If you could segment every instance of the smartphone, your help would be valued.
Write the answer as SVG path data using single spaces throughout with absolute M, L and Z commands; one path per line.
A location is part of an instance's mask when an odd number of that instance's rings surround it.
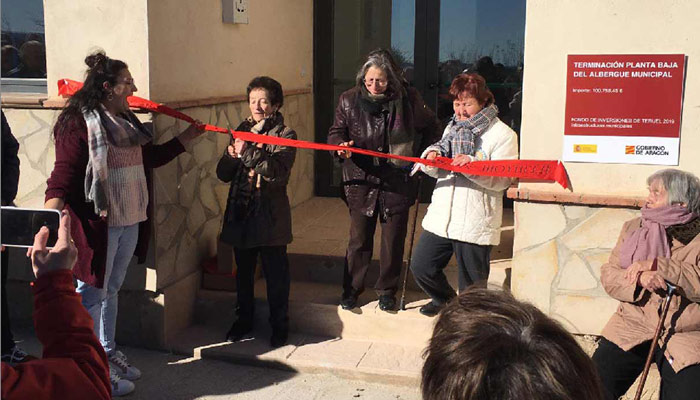
M 1 225 L 0 240 L 3 246 L 28 248 L 33 246 L 35 236 L 42 226 L 47 226 L 49 230 L 49 237 L 47 243 L 47 247 L 54 247 L 57 241 L 61 215 L 60 211 L 51 209 L 32 209 L 3 206 L 0 211 Z

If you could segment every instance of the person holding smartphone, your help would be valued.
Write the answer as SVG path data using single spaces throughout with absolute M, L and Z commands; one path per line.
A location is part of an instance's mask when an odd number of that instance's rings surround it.
M 68 212 L 63 211 L 58 232 L 58 238 L 53 248 L 48 250 L 49 229 L 43 226 L 34 237 L 34 246 L 27 252 L 31 257 L 33 270 L 36 277 L 33 287 L 34 297 L 34 322 L 36 334 L 43 347 L 43 358 L 14 366 L 3 361 L 1 367 L 1 397 L 8 400 L 17 399 L 111 399 L 111 391 L 118 392 L 122 387 L 111 388 L 107 358 L 99 341 L 93 332 L 93 322 L 81 303 L 80 297 L 75 291 L 71 271 L 79 254 L 71 238 L 71 221 Z M 120 387 L 127 382 L 122 381 Z
M 138 90 L 126 63 L 106 56 L 104 52 L 99 51 L 85 58 L 88 69 L 83 87 L 71 97 L 54 126 L 56 157 L 54 168 L 47 182 L 45 207 L 68 211 L 75 221 L 71 233 L 78 249 L 78 257 L 74 272 L 83 304 L 93 318 L 95 333 L 100 339 L 109 360 L 113 386 L 118 389 L 113 392 L 114 397 L 124 395 L 133 390 L 133 385 L 117 386 L 121 379 L 133 380 L 140 378 L 140 371 L 128 363 L 126 356 L 116 349 L 115 337 L 118 303 L 117 296 L 125 277 L 128 265 L 139 243 L 145 254 L 147 235 L 139 235 L 139 226 L 147 220 L 147 207 L 149 199 L 145 169 L 165 165 L 185 150 L 184 145 L 204 132 L 200 123 L 193 124 L 176 137 L 161 145 L 152 144 L 153 136 L 129 109 L 127 98 Z

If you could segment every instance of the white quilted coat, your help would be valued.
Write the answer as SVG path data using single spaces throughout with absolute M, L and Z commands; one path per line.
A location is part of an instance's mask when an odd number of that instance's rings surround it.
M 433 234 L 446 238 L 482 245 L 498 245 L 500 241 L 500 229 L 502 224 L 503 192 L 511 185 L 511 178 L 466 175 L 424 166 L 420 169 L 438 180 L 426 215 L 422 222 L 422 227 Z M 517 134 L 499 119 L 474 143 L 477 150 L 475 158 L 479 160 L 506 160 L 518 158 Z M 422 158 L 434 148 L 429 147 L 423 153 Z M 443 136 L 448 132 L 446 128 Z

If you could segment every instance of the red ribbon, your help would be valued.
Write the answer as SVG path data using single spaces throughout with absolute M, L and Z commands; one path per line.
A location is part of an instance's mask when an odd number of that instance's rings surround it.
M 422 159 L 417 157 L 409 157 L 385 153 L 354 147 L 349 147 L 282 138 L 245 132 L 234 131 L 203 123 L 202 128 L 209 131 L 230 134 L 235 138 L 251 142 L 327 151 L 348 150 L 354 153 L 380 158 L 394 159 L 436 167 L 442 169 L 460 173 L 483 176 L 508 177 L 531 180 L 553 181 L 559 183 L 564 189 L 568 188 L 568 175 L 562 162 L 554 160 L 517 160 L 475 161 L 462 166 L 452 166 L 452 159 L 445 157 L 437 157 L 433 160 Z M 163 114 L 191 123 L 197 123 L 192 117 L 159 103 L 135 96 L 130 96 L 127 100 L 130 107 L 142 109 Z M 59 95 L 66 97 L 71 96 L 82 88 L 82 83 L 67 79 L 60 79 L 58 83 Z

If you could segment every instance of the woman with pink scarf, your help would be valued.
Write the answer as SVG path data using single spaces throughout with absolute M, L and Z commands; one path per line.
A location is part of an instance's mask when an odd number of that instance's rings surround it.
M 609 399 L 616 399 L 625 394 L 642 370 L 660 317 L 663 300 L 666 296 L 667 282 L 678 287 L 670 300 L 670 306 L 659 340 L 655 345 L 653 358 L 661 376 L 660 399 L 697 399 L 700 387 L 700 180 L 693 174 L 678 170 L 666 169 L 652 174 L 647 180 L 649 195 L 640 217 L 626 223 L 608 262 L 601 267 L 601 282 L 609 295 L 620 301 L 620 305 L 603 330 L 603 337 L 593 357 Z

